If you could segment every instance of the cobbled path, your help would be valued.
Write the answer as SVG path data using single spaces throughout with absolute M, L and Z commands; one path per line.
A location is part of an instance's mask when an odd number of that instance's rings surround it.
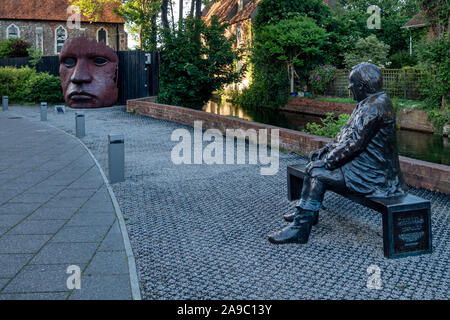
M 126 181 L 112 186 L 126 220 L 139 275 L 143 299 L 449 299 L 450 271 L 449 267 L 450 249 L 450 227 L 449 196 L 420 189 L 410 189 L 411 193 L 432 201 L 433 254 L 393 260 L 385 259 L 383 253 L 381 215 L 333 193 L 327 193 L 319 223 L 313 230 L 308 245 L 271 245 L 266 238 L 267 234 L 284 226 L 281 215 L 294 209 L 295 203 L 287 201 L 286 166 L 306 161 L 299 155 L 280 153 L 280 171 L 274 176 L 261 176 L 258 165 L 174 165 L 170 159 L 171 150 L 177 144 L 169 139 L 175 129 L 184 128 L 192 132 L 192 128 L 175 123 L 126 113 L 123 107 L 85 111 L 87 136 L 83 140 L 107 172 L 107 134 L 112 133 L 124 133 L 126 148 Z M 49 113 L 49 123 L 74 134 L 74 110 L 69 110 L 64 114 Z M 367 268 L 374 264 L 381 269 L 382 290 L 367 289 L 368 276 Z M 39 107 L 10 107 L 12 112 L 39 120 Z

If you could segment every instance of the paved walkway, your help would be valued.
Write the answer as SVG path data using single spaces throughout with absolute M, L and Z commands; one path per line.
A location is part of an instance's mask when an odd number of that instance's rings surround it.
M 261 176 L 259 165 L 175 165 L 170 160 L 170 152 L 177 143 L 169 140 L 174 129 L 185 128 L 192 133 L 192 128 L 174 123 L 126 113 L 122 107 L 86 111 L 86 136 L 83 141 L 93 153 L 103 168 L 107 168 L 107 134 L 116 132 L 124 134 L 126 155 L 126 181 L 112 186 L 125 219 L 136 262 L 143 299 L 450 299 L 450 270 L 448 266 L 450 254 L 450 196 L 419 189 L 411 189 L 411 193 L 432 201 L 433 254 L 394 260 L 385 259 L 383 255 L 381 217 L 378 213 L 358 205 L 333 193 L 328 193 L 325 198 L 326 209 L 321 211 L 320 222 L 313 230 L 308 245 L 271 245 L 266 238 L 267 234 L 284 226 L 281 215 L 294 209 L 294 203 L 286 199 L 286 166 L 305 161 L 302 156 L 280 153 L 280 170 L 275 176 Z M 48 122 L 70 133 L 74 134 L 74 110 L 69 109 L 66 114 L 49 113 Z M 368 274 L 367 268 L 374 264 L 380 267 L 382 284 L 382 290 L 367 289 Z M 39 107 L 10 107 L 12 114 L 28 117 L 35 122 L 39 122 Z
M 87 151 L 78 140 L 46 124 L 15 116 L 10 111 L 0 113 L 0 300 L 5 299 L 131 299 L 130 276 L 124 244 L 112 201 L 99 169 Z M 68 272 L 68 266 L 77 266 L 82 274 L 79 289 L 68 286 L 68 278 L 75 273 L 72 269 Z

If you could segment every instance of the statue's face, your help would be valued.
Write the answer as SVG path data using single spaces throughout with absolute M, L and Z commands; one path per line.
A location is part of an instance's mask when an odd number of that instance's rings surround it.
M 118 58 L 114 50 L 108 47 L 104 43 L 93 40 L 89 40 L 83 36 L 66 41 L 62 49 L 60 56 L 60 73 L 64 97 L 68 106 L 74 108 L 99 108 L 113 105 L 117 100 L 118 94 L 118 90 L 116 82 L 118 62 Z
M 366 92 L 366 89 L 364 85 L 360 76 L 352 71 L 350 74 L 349 79 L 349 83 L 350 81 L 348 88 L 352 93 L 354 100 L 358 101 L 358 102 L 363 100 L 368 96 Z

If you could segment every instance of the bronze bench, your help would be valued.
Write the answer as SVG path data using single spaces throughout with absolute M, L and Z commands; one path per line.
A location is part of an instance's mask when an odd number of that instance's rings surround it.
M 332 191 L 359 204 L 382 213 L 384 256 L 388 258 L 398 258 L 415 255 L 430 253 L 432 252 L 431 208 L 430 201 L 410 194 L 404 196 L 387 198 L 376 198 L 340 192 Z M 288 199 L 292 201 L 300 198 L 303 181 L 305 174 L 305 168 L 306 164 L 287 166 Z

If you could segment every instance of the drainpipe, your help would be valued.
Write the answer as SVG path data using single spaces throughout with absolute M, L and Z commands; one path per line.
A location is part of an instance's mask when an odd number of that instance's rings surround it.
M 117 23 L 116 26 L 116 51 L 119 51 L 120 48 L 119 45 L 120 40 L 119 35 L 119 27 Z
M 410 55 L 411 57 L 413 53 L 412 48 L 412 39 L 411 30 L 409 30 L 409 35 L 410 41 L 409 45 L 410 49 L 409 47 L 410 51 Z

